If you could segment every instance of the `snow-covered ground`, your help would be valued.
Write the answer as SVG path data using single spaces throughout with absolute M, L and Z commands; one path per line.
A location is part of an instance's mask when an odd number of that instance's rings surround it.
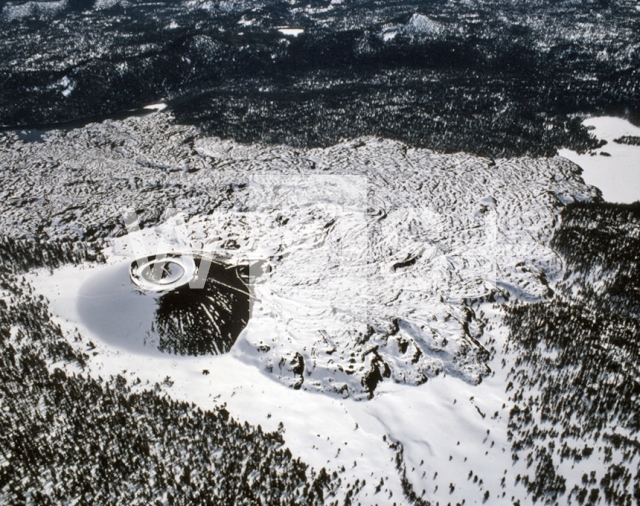
M 587 183 L 597 187 L 601 190 L 605 200 L 610 202 L 631 203 L 640 200 L 640 145 L 619 144 L 613 141 L 624 136 L 640 137 L 640 128 L 623 119 L 607 116 L 590 118 L 584 121 L 584 125 L 592 128 L 591 133 L 598 139 L 608 141 L 605 145 L 593 152 L 582 154 L 566 149 L 559 150 L 559 154 L 579 165 L 583 170 L 583 178 Z
M 110 122 L 49 139 L 43 145 L 22 145 L 16 156 L 29 160 L 60 160 L 57 170 L 32 172 L 32 186 L 47 189 L 47 201 L 25 204 L 2 219 L 16 232 L 31 228 L 31 205 L 45 206 L 39 229 L 52 237 L 79 234 L 108 218 L 121 221 L 125 203 L 135 209 L 147 209 L 169 192 L 180 191 L 170 202 L 190 204 L 181 212 L 165 212 L 155 224 L 108 241 L 106 264 L 85 264 L 30 272 L 26 277 L 35 290 L 47 298 L 54 318 L 69 335 L 70 342 L 89 353 L 90 374 L 105 377 L 121 373 L 144 389 L 157 384 L 171 396 L 206 408 L 223 402 L 234 417 L 273 431 L 282 423 L 287 446 L 307 463 L 337 471 L 348 481 L 367 480 L 357 499 L 361 504 L 404 504 L 403 475 L 418 495 L 435 503 L 482 503 L 488 491 L 491 504 L 526 498 L 526 489 L 512 485 L 527 463 L 513 462 L 506 434 L 510 401 L 504 388 L 512 357 L 500 353 L 508 333 L 501 323 L 499 305 L 506 297 L 529 301 L 544 299 L 562 272 L 562 262 L 548 245 L 564 203 L 594 198 L 596 192 L 580 180 L 576 166 L 561 158 L 492 161 L 466 155 L 441 155 L 388 140 L 365 138 L 324 149 L 305 150 L 239 144 L 206 137 L 186 145 L 193 132 L 163 125 L 163 112 L 122 122 Z M 138 295 L 128 276 L 129 264 L 140 257 L 141 246 L 148 254 L 185 248 L 226 254 L 229 264 L 265 265 L 253 274 L 251 319 L 229 354 L 193 357 L 164 354 L 143 339 L 153 336 L 153 300 Z M 228 205 L 206 215 L 207 196 L 228 195 Z M 86 178 L 94 199 L 77 190 Z M 80 153 L 73 143 L 92 142 L 97 142 Z M 371 374 L 379 376 L 374 389 L 366 386 Z M 112 184 L 119 177 L 127 178 L 116 190 Z
M 498 355 L 490 364 L 494 372 L 479 385 L 473 385 L 446 375 L 416 387 L 409 387 L 388 381 L 383 383 L 372 400 L 360 401 L 289 388 L 233 353 L 214 357 L 192 357 L 169 355 L 148 349 L 133 348 L 126 342 L 107 342 L 83 323 L 82 306 L 83 289 L 93 278 L 107 275 L 122 266 L 129 267 L 126 259 L 112 258 L 106 266 L 66 266 L 52 273 L 37 271 L 27 275 L 30 284 L 49 299 L 54 319 L 71 337 L 81 333 L 85 350 L 91 354 L 89 373 L 94 377 L 121 374 L 131 383 L 141 379 L 138 388 L 149 388 L 169 377 L 173 386 L 162 386 L 172 398 L 194 402 L 203 408 L 224 404 L 233 416 L 274 431 L 283 422 L 286 443 L 293 453 L 317 469 L 337 470 L 346 481 L 365 480 L 367 484 L 357 498 L 363 504 L 404 504 L 401 477 L 396 468 L 397 451 L 390 444 L 400 442 L 404 449 L 404 469 L 418 496 L 443 504 L 465 500 L 468 504 L 481 503 L 487 489 L 495 502 L 503 492 L 500 482 L 504 476 L 510 485 L 517 474 L 523 471 L 524 464 L 513 464 L 506 434 L 510 402 L 504 388 L 511 357 Z M 104 317 L 116 322 L 114 330 L 136 329 L 141 322 L 135 320 L 135 311 L 119 307 L 112 311 L 106 304 Z M 501 350 L 508 331 L 498 326 L 487 331 L 484 340 Z M 493 304 L 483 304 L 476 308 L 493 325 L 501 321 Z M 508 488 L 504 500 L 525 499 L 525 490 Z M 505 366 L 498 363 L 506 357 Z

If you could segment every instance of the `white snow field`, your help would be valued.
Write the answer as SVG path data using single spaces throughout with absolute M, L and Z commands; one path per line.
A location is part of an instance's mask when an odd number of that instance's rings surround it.
M 291 36 L 296 37 L 301 34 L 304 33 L 304 29 L 299 28 L 295 28 L 283 27 L 284 28 L 279 28 L 278 31 L 284 35 L 288 35 Z
M 46 192 L 45 210 L 30 213 L 30 202 L 2 217 L 2 225 L 16 235 L 27 235 L 35 228 L 52 238 L 85 238 L 95 224 L 120 222 L 127 209 L 147 217 L 139 232 L 111 235 L 105 243 L 106 264 L 88 264 L 29 272 L 26 277 L 34 290 L 49 299 L 51 312 L 76 346 L 90 347 L 90 375 L 106 377 L 120 373 L 146 389 L 165 381 L 165 394 L 206 407 L 224 403 L 234 417 L 273 431 L 282 423 L 287 446 L 310 465 L 339 471 L 346 481 L 367 480 L 355 501 L 364 504 L 407 504 L 403 489 L 412 486 L 417 496 L 436 504 L 476 503 L 501 504 L 526 499 L 526 489 L 512 485 L 527 463 L 512 461 L 506 430 L 511 403 L 504 387 L 512 358 L 501 351 L 508 332 L 501 325 L 500 304 L 507 299 L 534 301 L 548 297 L 564 266 L 548 244 L 565 203 L 595 199 L 598 190 L 583 183 L 577 166 L 564 158 L 489 160 L 463 154 L 443 155 L 378 138 L 363 138 L 324 149 L 300 150 L 284 147 L 245 145 L 200 136 L 194 128 L 168 126 L 166 113 L 90 125 L 81 130 L 49 135 L 43 144 L 20 143 L 13 162 L 56 159 L 56 170 L 33 171 L 29 184 Z M 138 294 L 126 276 L 129 264 L 140 257 L 142 248 L 150 255 L 158 251 L 208 251 L 227 257 L 229 265 L 251 265 L 251 320 L 228 355 L 178 356 L 157 351 L 152 336 L 153 303 Z M 85 305 L 82 297 L 95 296 L 95 283 L 104 288 L 104 303 Z M 163 202 L 151 221 L 145 212 Z
M 603 198 L 608 202 L 631 203 L 640 200 L 640 145 L 618 144 L 614 140 L 626 136 L 640 137 L 640 128 L 623 119 L 607 116 L 590 118 L 582 122 L 585 126 L 593 128 L 591 132 L 597 139 L 607 141 L 607 144 L 592 152 L 582 154 L 566 149 L 559 150 L 559 154 L 579 165 L 584 171 L 582 176 L 587 183 L 597 187 L 602 191 Z

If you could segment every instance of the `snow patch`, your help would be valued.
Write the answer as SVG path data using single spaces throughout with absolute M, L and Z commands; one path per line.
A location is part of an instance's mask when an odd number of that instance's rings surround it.
M 417 35 L 428 36 L 438 35 L 441 31 L 441 26 L 426 16 L 421 14 L 415 13 L 403 29 L 408 33 Z
M 389 26 L 383 29 L 380 35 L 383 41 L 387 42 L 395 39 L 398 35 L 403 34 L 411 38 L 423 38 L 436 37 L 442 33 L 443 28 L 440 24 L 421 14 L 415 13 L 406 24 Z
M 59 90 L 62 95 L 66 97 L 70 97 L 69 96 L 75 88 L 77 84 L 76 80 L 71 79 L 66 75 L 59 80 L 55 82 L 47 87 L 48 90 Z
M 93 7 L 97 10 L 104 10 L 112 8 L 116 6 L 116 5 L 120 5 L 125 8 L 130 6 L 132 4 L 127 0 L 96 0 Z
M 296 28 L 279 28 L 278 31 L 284 35 L 286 35 L 296 37 L 304 32 L 304 29 Z
M 157 112 L 163 111 L 167 108 L 167 104 L 160 102 L 162 103 L 157 103 L 144 106 L 143 109 L 149 110 L 153 110 Z

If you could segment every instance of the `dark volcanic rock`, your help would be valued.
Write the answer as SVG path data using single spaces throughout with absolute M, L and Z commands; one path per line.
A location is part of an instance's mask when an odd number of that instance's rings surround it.
M 155 318 L 160 339 L 158 347 L 161 351 L 184 355 L 221 354 L 229 351 L 248 322 L 250 315 L 248 285 L 241 279 L 241 272 L 248 270 L 240 267 L 235 268 L 212 262 L 205 284 L 202 288 L 192 288 L 188 283 L 159 296 Z

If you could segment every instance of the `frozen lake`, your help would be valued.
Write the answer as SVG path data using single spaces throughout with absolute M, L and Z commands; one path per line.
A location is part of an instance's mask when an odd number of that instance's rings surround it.
M 586 183 L 598 187 L 602 192 L 604 199 L 609 202 L 630 203 L 640 200 L 640 146 L 616 143 L 614 140 L 624 136 L 640 137 L 640 128 L 621 118 L 609 117 L 600 117 L 586 119 L 583 124 L 588 127 L 593 127 L 592 132 L 598 139 L 608 141 L 605 145 L 591 153 L 580 154 L 567 149 L 558 150 L 560 155 L 578 164 L 584 171 L 582 175 Z

